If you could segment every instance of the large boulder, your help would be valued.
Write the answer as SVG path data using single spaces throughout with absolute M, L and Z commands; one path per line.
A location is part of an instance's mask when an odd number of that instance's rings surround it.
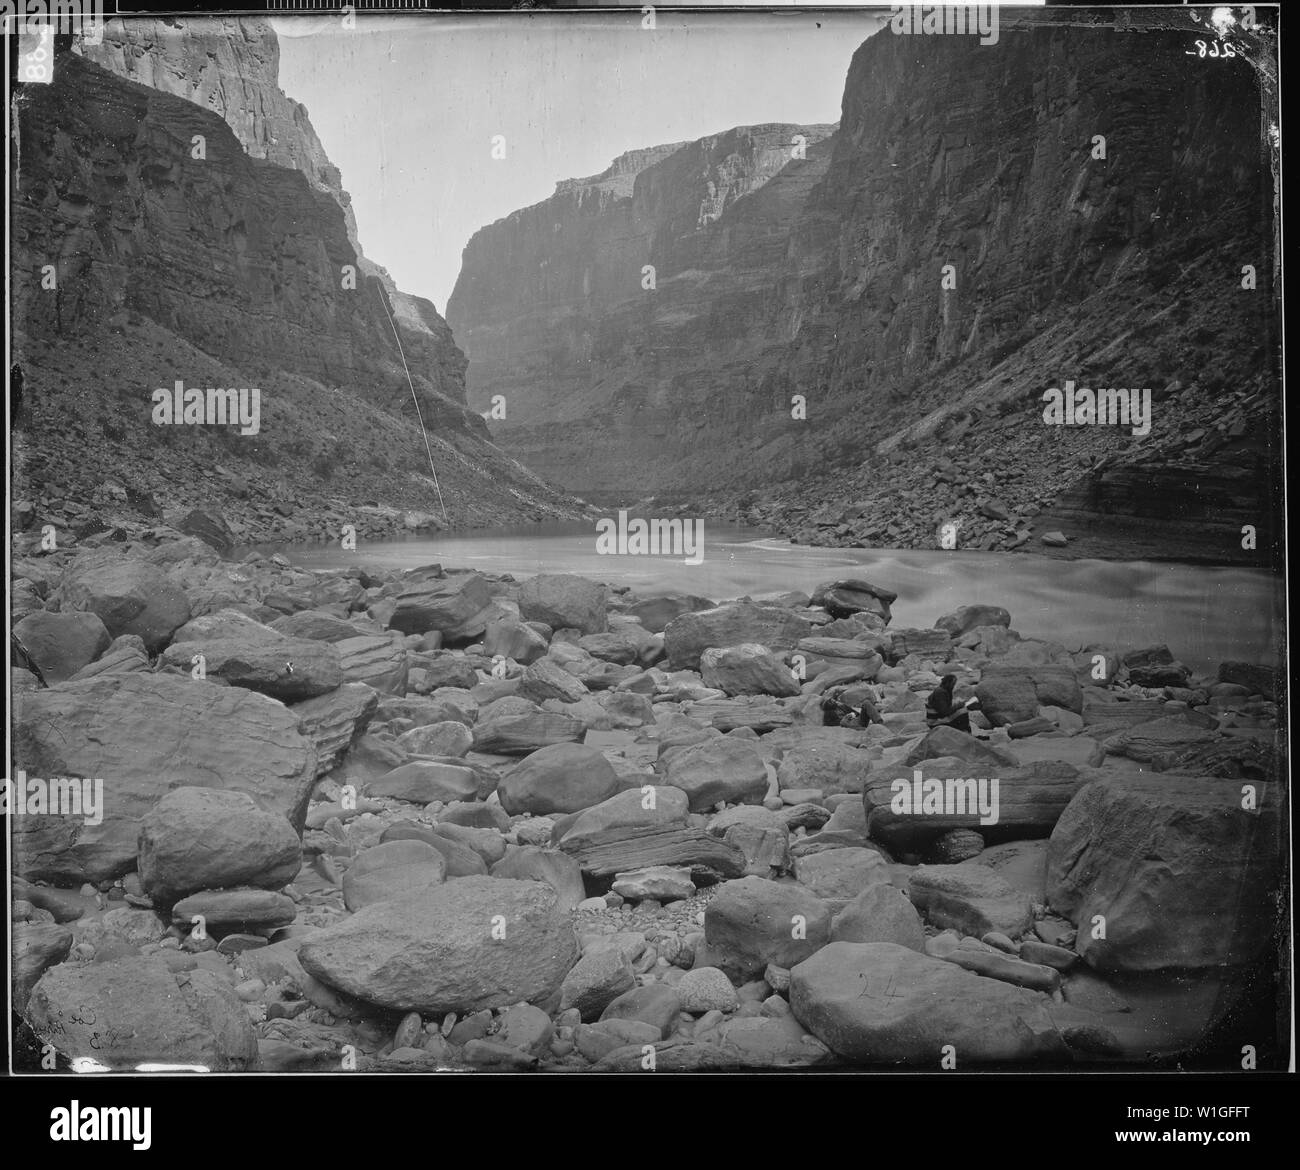
M 524 1002 L 543 1002 L 556 993 L 579 954 L 570 919 L 555 890 L 545 883 L 496 878 L 467 877 L 368 906 L 344 921 L 311 935 L 299 950 L 300 963 L 311 975 L 337 990 L 386 1009 L 441 1016 L 449 1012 L 462 1014 Z
M 861 792 L 871 769 L 871 753 L 841 742 L 828 739 L 815 739 L 789 748 L 784 752 L 777 770 L 779 789 L 817 790 L 826 795 L 851 792 Z
M 74 885 L 119 877 L 134 867 L 142 817 L 171 789 L 185 787 L 224 788 L 248 793 L 261 807 L 286 816 L 297 831 L 302 829 L 316 769 L 315 748 L 299 734 L 294 712 L 272 698 L 240 688 L 218 686 L 172 675 L 134 673 L 69 683 L 23 696 L 15 727 L 15 762 L 28 776 L 97 778 L 103 781 L 102 819 L 31 815 L 13 819 L 16 869 L 31 879 Z
M 644 788 L 627 789 L 556 824 L 553 840 L 564 848 L 576 848 L 622 830 L 644 828 L 661 828 L 686 825 L 688 810 L 688 796 L 680 790 L 669 786 L 646 784 Z
M 1099 774 L 1093 768 L 1081 768 L 1069 762 L 1041 761 L 1009 767 L 993 761 L 975 762 L 951 756 L 873 772 L 862 789 L 869 836 L 893 850 L 914 851 L 927 847 L 938 837 L 954 829 L 968 829 L 999 839 L 1047 836 L 1075 794 Z M 921 799 L 919 808 L 915 799 L 917 773 L 921 779 Z M 988 781 L 982 790 L 988 817 L 980 806 L 980 779 Z
M 725 883 L 705 909 L 705 941 L 721 955 L 727 967 L 742 975 L 761 972 L 769 963 L 787 969 L 805 960 L 830 940 L 832 909 L 805 886 L 792 882 L 778 882 L 752 876 Z
M 790 669 L 764 646 L 756 643 L 745 643 L 740 645 L 704 650 L 700 658 L 700 670 L 705 686 L 722 690 L 729 695 L 767 694 L 777 696 L 795 696 L 801 691 Z
M 334 646 L 320 641 L 284 637 L 277 641 L 268 642 L 229 638 L 191 641 L 170 646 L 162 654 L 162 664 L 190 673 L 199 655 L 205 676 L 222 679 L 231 685 L 257 691 L 287 702 L 310 698 L 330 692 L 342 683 L 343 676 L 338 653 Z
M 750 741 L 722 736 L 681 748 L 668 761 L 664 782 L 687 793 L 692 812 L 706 811 L 718 802 L 760 804 L 767 793 L 767 771 L 762 757 Z
M 517 693 L 520 697 L 540 704 L 550 698 L 566 703 L 576 703 L 589 694 L 588 689 L 579 679 L 561 666 L 552 657 L 542 657 L 525 668 Z
M 1047 995 L 967 972 L 956 965 L 890 942 L 859 943 L 833 942 L 791 970 L 790 1004 L 794 1015 L 804 1027 L 842 1057 L 859 1063 L 902 1064 L 938 1069 L 945 1054 L 953 1054 L 957 1068 L 992 1062 L 1021 1062 L 1066 1055 L 1066 1048 L 1048 1011 L 1052 1002 Z
M 669 668 L 675 670 L 699 670 L 703 651 L 712 647 L 727 647 L 755 643 L 774 651 L 793 649 L 801 639 L 809 635 L 811 627 L 808 621 L 781 607 L 757 605 L 751 602 L 739 602 L 709 610 L 682 614 L 669 623 L 663 632 Z
M 1001 664 L 984 666 L 980 681 L 974 690 L 982 711 L 995 726 L 1020 722 L 1037 717 L 1038 706 L 1056 706 L 1080 714 L 1083 709 L 1083 694 L 1072 667 L 1054 664 L 1019 665 Z
M 151 655 L 164 647 L 174 631 L 189 619 L 191 611 L 185 592 L 162 570 L 145 560 L 123 557 L 115 551 L 102 550 L 79 556 L 65 573 L 56 595 L 62 612 L 81 611 L 97 613 L 112 638 L 128 633 L 140 636 Z
M 575 743 L 560 743 L 541 748 L 523 759 L 502 778 L 497 791 L 502 806 L 511 816 L 526 813 L 538 815 L 576 812 L 601 803 L 616 794 L 622 786 L 618 775 L 600 750 Z
M 561 574 L 540 574 L 525 581 L 519 591 L 518 603 L 521 615 L 525 620 L 541 622 L 557 630 L 567 628 L 579 630 L 581 634 L 604 633 L 608 628 L 606 611 L 607 593 L 605 587 L 580 576 Z
M 248 793 L 200 787 L 182 787 L 165 794 L 141 820 L 137 869 L 144 889 L 158 906 L 168 906 L 187 894 L 206 889 L 245 885 L 278 890 L 292 881 L 301 868 L 301 841 L 284 814 L 260 808 Z
M 251 1067 L 258 1053 L 250 1016 L 228 982 L 209 970 L 192 970 L 173 974 L 159 956 L 126 958 L 84 965 L 63 963 L 50 969 L 35 986 L 28 1002 L 27 1019 L 37 1036 L 70 1059 L 92 1059 L 97 1066 L 115 1071 L 136 1071 L 140 1064 L 159 1063 L 190 1066 L 212 1072 L 240 1071 Z
M 489 620 L 498 616 L 492 605 L 492 595 L 485 578 L 475 572 L 439 578 L 421 580 L 410 585 L 396 597 L 394 610 L 388 626 L 405 634 L 423 634 L 430 631 L 440 631 L 446 641 L 465 639 L 483 633 Z
M 335 643 L 357 637 L 360 631 L 352 623 L 330 613 L 317 610 L 303 610 L 276 619 L 270 623 L 270 628 L 287 637 Z
M 1100 780 L 1080 790 L 1061 817 L 1049 841 L 1047 892 L 1050 907 L 1080 926 L 1076 948 L 1092 968 L 1110 975 L 1166 969 L 1197 969 L 1246 964 L 1265 954 L 1278 929 L 1273 900 L 1282 880 L 1283 797 L 1276 784 L 1253 783 L 1253 808 L 1242 807 L 1247 799 L 1240 782 L 1206 777 L 1130 775 Z
M 234 931 L 264 931 L 292 924 L 296 917 L 298 907 L 291 898 L 281 893 L 253 887 L 234 887 L 230 888 L 199 891 L 176 902 L 171 909 L 172 923 L 178 926 L 187 926 L 202 918 L 206 930 L 219 936 Z
M 504 618 L 487 624 L 484 640 L 484 652 L 491 657 L 504 657 L 526 666 L 547 654 L 548 642 L 538 631 L 522 622 Z
M 48 685 L 64 682 L 95 660 L 108 649 L 113 640 L 99 616 L 91 612 L 56 613 L 38 609 L 14 625 L 13 633 Z

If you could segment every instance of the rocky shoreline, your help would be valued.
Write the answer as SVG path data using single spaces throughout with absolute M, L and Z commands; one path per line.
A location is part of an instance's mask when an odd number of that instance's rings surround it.
M 1272 1002 L 1285 839 L 1277 737 L 1279 678 L 1270 666 L 1228 662 L 1201 678 L 1162 646 L 1070 646 L 1019 637 L 1006 609 L 972 603 L 920 630 L 892 627 L 890 589 L 846 580 L 767 600 L 641 595 L 565 574 L 518 579 L 450 569 L 303 571 L 280 555 L 223 559 L 227 534 L 119 525 L 46 553 L 20 537 L 13 566 L 15 741 L 14 907 L 15 998 L 32 1067 L 130 1068 L 157 1061 L 216 1070 L 500 1070 L 611 1071 L 880 1067 L 1098 1067 L 1226 1060 L 1249 1043 L 1267 1068 L 1285 1019 Z M 972 735 L 925 723 L 925 695 L 953 673 L 958 701 L 978 697 Z M 850 705 L 874 694 L 882 723 L 823 727 L 821 699 L 833 685 Z M 52 806 L 68 778 L 103 785 L 94 816 Z M 993 786 L 995 813 L 950 800 L 966 779 Z

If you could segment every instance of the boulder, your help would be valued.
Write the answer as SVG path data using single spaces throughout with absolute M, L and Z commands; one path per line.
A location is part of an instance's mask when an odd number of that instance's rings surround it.
M 169 906 L 184 895 L 202 890 L 234 886 L 253 886 L 273 890 L 283 888 L 299 873 L 302 842 L 284 814 L 262 808 L 245 792 L 199 787 L 181 787 L 165 794 L 144 816 L 140 824 L 137 868 L 144 890 L 157 906 Z
M 290 925 L 298 913 L 294 901 L 282 893 L 250 887 L 234 887 L 200 891 L 179 900 L 171 908 L 172 922 L 177 925 L 189 925 L 201 918 L 208 933 L 223 934 L 235 931 L 260 931 Z
M 526 667 L 517 692 L 520 697 L 538 703 L 553 699 L 566 703 L 576 703 L 588 695 L 588 689 L 580 680 L 549 657 L 543 657 Z
M 61 612 L 89 612 L 97 614 L 111 637 L 127 634 L 140 635 L 149 654 L 155 654 L 166 645 L 173 632 L 190 618 L 190 604 L 183 590 L 162 570 L 145 560 L 121 557 L 116 551 L 101 550 L 78 556 L 63 576 L 57 595 Z
M 1083 696 L 1072 667 L 1052 664 L 1020 665 L 989 664 L 983 669 L 980 681 L 975 690 L 982 711 L 995 726 L 1028 720 L 1037 717 L 1039 706 L 1056 706 L 1078 713 L 1082 712 Z
M 193 1066 L 214 1072 L 242 1071 L 252 1066 L 258 1050 L 248 1013 L 228 982 L 208 970 L 199 969 L 173 974 L 160 957 L 129 957 L 86 965 L 64 964 L 49 969 L 32 991 L 26 1017 L 38 1037 L 72 1059 L 90 1057 L 102 1068 L 134 1072 L 143 1063 L 165 1063 Z
M 874 885 L 890 883 L 891 876 L 887 860 L 877 849 L 851 847 L 833 848 L 796 856 L 794 863 L 794 872 L 796 879 L 827 905 L 833 914 L 838 912 L 864 890 Z
M 1107 974 L 1244 965 L 1266 953 L 1277 929 L 1273 900 L 1282 880 L 1283 798 L 1276 784 L 1254 783 L 1254 809 L 1243 808 L 1243 786 L 1237 781 L 1166 774 L 1134 775 L 1097 780 L 1080 791 L 1062 815 L 1049 841 L 1047 889 L 1048 905 L 1080 927 L 1076 948 L 1091 967 Z M 1097 915 L 1105 919 L 1105 937 L 1094 937 Z
M 351 623 L 330 613 L 317 610 L 303 610 L 276 619 L 270 623 L 270 628 L 286 637 L 335 643 L 359 637 L 359 629 Z M 195 623 L 191 621 L 185 629 Z
M 141 820 L 169 790 L 186 786 L 246 791 L 263 808 L 287 817 L 295 829 L 301 831 L 316 770 L 315 748 L 298 731 L 295 714 L 272 698 L 240 688 L 217 686 L 171 675 L 134 673 L 69 683 L 23 696 L 15 724 L 15 764 L 31 776 L 103 778 L 104 799 L 99 824 L 72 817 L 31 815 L 14 818 L 12 837 L 16 870 L 31 879 L 72 885 L 115 878 L 134 868 Z
M 487 625 L 484 638 L 484 652 L 491 657 L 502 657 L 524 665 L 530 664 L 547 654 L 548 640 L 531 627 L 521 622 L 506 618 L 491 622 Z
M 223 679 L 231 685 L 259 692 L 287 702 L 315 697 L 337 688 L 344 678 L 337 649 L 328 643 L 284 637 L 277 641 L 255 641 L 233 638 L 190 641 L 168 647 L 161 656 L 162 664 L 188 674 L 200 655 L 206 677 Z
M 537 750 L 526 757 L 502 778 L 497 791 L 503 808 L 512 816 L 527 813 L 535 815 L 576 812 L 601 803 L 617 793 L 621 786 L 618 774 L 600 751 L 577 743 L 557 743 Z
M 520 589 L 518 602 L 521 615 L 525 620 L 542 622 L 554 629 L 576 629 L 582 634 L 604 633 L 608 628 L 606 613 L 607 594 L 605 587 L 580 576 L 561 574 L 540 574 L 525 581 Z
M 1033 906 L 1030 898 L 1012 886 L 989 867 L 972 860 L 952 865 L 922 865 L 910 876 L 907 893 L 910 900 L 932 925 L 941 928 L 953 928 L 978 938 L 991 931 L 996 931 L 1014 939 L 1028 931 L 1033 924 Z
M 329 693 L 295 704 L 291 711 L 297 719 L 299 732 L 315 746 L 317 760 L 317 777 L 321 776 L 333 769 L 368 727 L 378 708 L 379 695 L 373 688 L 361 683 L 346 683 Z
M 924 952 L 925 940 L 924 926 L 916 909 L 902 891 L 890 884 L 876 883 L 862 890 L 836 913 L 831 925 L 830 942 L 870 943 L 883 942 L 896 944 L 918 952 Z
M 934 624 L 935 629 L 946 631 L 952 638 L 956 639 L 978 627 L 1000 626 L 1006 628 L 1010 627 L 1010 614 L 1004 607 L 989 605 L 970 605 L 960 607 L 952 613 L 940 617 Z
M 441 721 L 417 727 L 399 736 L 397 742 L 398 748 L 413 755 L 463 757 L 473 746 L 473 735 L 469 727 L 459 721 Z
M 897 598 L 896 593 L 860 579 L 844 579 L 820 584 L 815 589 L 811 598 L 811 605 L 824 607 L 833 618 L 847 618 L 857 613 L 864 613 L 880 619 L 881 627 L 888 624 L 891 616 L 890 607 Z
M 725 883 L 705 909 L 705 941 L 723 956 L 729 968 L 744 976 L 762 972 L 769 963 L 788 969 L 812 955 L 830 940 L 832 912 L 829 906 L 803 885 L 792 882 L 778 882 L 750 876 Z
M 902 1064 L 938 1069 L 946 1051 L 954 1053 L 958 1068 L 993 1062 L 1023 1062 L 1064 1056 L 1068 1053 L 1048 1012 L 1052 1001 L 1046 995 L 968 973 L 957 966 L 890 942 L 865 943 L 833 942 L 791 970 L 790 1004 L 796 1020 L 842 1057 L 856 1062 Z
M 816 789 L 825 795 L 861 792 L 871 769 L 872 753 L 834 740 L 815 740 L 789 748 L 783 754 L 777 769 L 778 786 L 782 790 Z
M 430 631 L 441 632 L 445 641 L 462 640 L 484 633 L 489 619 L 497 615 L 492 606 L 492 595 L 485 578 L 475 572 L 420 580 L 409 584 L 395 599 L 395 607 L 388 626 L 405 634 L 423 634 Z
M 538 1003 L 555 994 L 579 955 L 570 920 L 555 891 L 546 883 L 465 876 L 438 887 L 373 904 L 340 923 L 320 930 L 305 941 L 298 955 L 303 966 L 311 975 L 337 990 L 386 1009 L 440 1016 L 453 1011 L 459 1015 L 526 1002 Z
M 348 910 L 354 912 L 374 903 L 441 885 L 446 875 L 447 865 L 442 853 L 428 843 L 418 840 L 391 840 L 361 851 L 354 859 L 342 881 L 344 901 Z
M 745 643 L 734 646 L 704 649 L 700 657 L 700 669 L 705 685 L 725 691 L 729 696 L 763 694 L 778 696 L 792 696 L 800 694 L 800 689 L 790 669 L 764 646 L 754 643 Z
M 560 1010 L 578 1010 L 582 1022 L 592 1022 L 600 1019 L 603 1011 L 617 998 L 635 987 L 635 975 L 631 964 L 626 956 L 616 948 L 601 948 L 586 954 L 570 969 L 561 986 Z
M 24 1013 L 30 992 L 45 971 L 66 959 L 74 941 L 73 931 L 67 927 L 52 922 L 16 921 L 11 924 L 12 981 L 12 999 L 14 1010 Z
M 687 793 L 691 812 L 706 811 L 718 802 L 760 804 L 766 795 L 768 782 L 767 771 L 762 758 L 749 741 L 723 736 L 685 747 L 672 756 L 665 771 L 665 783 Z
M 476 799 L 479 783 L 475 772 L 471 768 L 435 761 L 415 760 L 395 768 L 369 783 L 368 790 L 370 796 L 385 796 L 421 804 L 425 804 L 440 800 L 445 802 Z
M 37 610 L 16 623 L 12 631 L 30 660 L 39 670 L 48 686 L 66 681 L 105 652 L 113 640 L 100 617 L 94 612 L 75 612 L 59 613 Z
M 702 654 L 706 649 L 756 643 L 772 651 L 792 650 L 801 638 L 808 637 L 811 627 L 808 621 L 780 607 L 755 605 L 751 602 L 741 602 L 709 610 L 682 614 L 669 623 L 663 632 L 669 668 L 673 670 L 699 670 Z
M 409 665 L 406 649 L 401 643 L 385 637 L 364 635 L 340 640 L 332 644 L 336 650 L 343 680 L 352 683 L 364 683 L 381 694 L 400 696 L 406 695 Z
M 587 730 L 583 721 L 560 713 L 534 710 L 516 714 L 487 714 L 474 727 L 474 750 L 481 753 L 522 756 L 528 755 L 548 746 L 581 741 Z

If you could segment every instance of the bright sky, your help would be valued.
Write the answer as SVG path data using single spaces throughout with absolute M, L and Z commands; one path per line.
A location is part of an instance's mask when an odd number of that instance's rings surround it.
M 272 19 L 281 43 L 280 88 L 307 107 L 313 125 L 352 198 L 362 247 L 372 260 L 388 268 L 403 290 L 430 298 L 443 313 L 460 269 L 461 252 L 475 230 L 551 195 L 558 180 L 597 174 L 622 152 L 764 122 L 829 123 L 838 121 L 845 77 L 853 52 L 889 14 L 809 11 L 657 14 L 655 31 L 642 29 L 640 13 L 517 12 L 475 17 L 392 18 L 358 13 L 355 31 L 342 31 L 338 16 Z M 494 135 L 505 135 L 505 159 L 491 157 Z

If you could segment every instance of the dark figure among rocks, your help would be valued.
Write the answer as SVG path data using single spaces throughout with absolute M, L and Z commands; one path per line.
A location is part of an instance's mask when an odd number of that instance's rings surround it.
M 957 676 L 950 674 L 942 678 L 939 685 L 928 697 L 926 707 L 926 720 L 929 727 L 950 726 L 962 732 L 971 733 L 969 712 L 966 706 L 956 704 L 953 694 Z

